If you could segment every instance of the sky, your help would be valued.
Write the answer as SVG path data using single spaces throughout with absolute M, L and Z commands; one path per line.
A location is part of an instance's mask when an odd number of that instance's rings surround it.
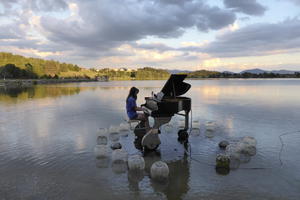
M 300 0 L 0 0 L 0 52 L 9 52 L 25 56 L 57 60 L 61 62 L 73 63 L 88 68 L 101 68 L 108 67 L 119 68 L 124 67 L 131 68 L 150 67 L 185 70 L 209 70 L 238 72 L 248 69 L 258 68 L 266 70 L 276 70 L 283 69 L 300 71 Z

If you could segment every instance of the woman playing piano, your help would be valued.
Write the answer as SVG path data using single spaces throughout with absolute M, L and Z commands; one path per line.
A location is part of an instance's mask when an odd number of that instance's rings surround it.
M 143 108 L 141 107 L 137 107 L 136 103 L 137 97 L 138 92 L 139 94 L 139 89 L 135 88 L 137 87 L 132 87 L 129 92 L 128 96 L 126 100 L 126 108 L 127 114 L 130 120 L 137 119 L 135 120 L 140 120 L 143 122 L 144 122 L 146 128 L 149 128 L 149 124 L 148 117 L 145 113 L 137 113 L 137 111 L 143 111 Z

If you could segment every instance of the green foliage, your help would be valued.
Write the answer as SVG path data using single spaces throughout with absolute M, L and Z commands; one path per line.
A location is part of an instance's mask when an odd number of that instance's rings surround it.
M 125 68 L 121 70 L 115 70 L 107 68 L 96 70 L 95 68 L 87 69 L 81 68 L 77 65 L 62 63 L 52 60 L 46 60 L 35 58 L 29 58 L 18 55 L 15 55 L 11 53 L 0 52 L 0 78 L 42 78 L 47 79 L 72 78 L 79 79 L 83 78 L 88 79 L 99 77 L 108 77 L 109 80 L 157 80 L 169 78 L 170 74 L 167 70 L 151 68 L 152 67 L 146 67 L 132 71 Z M 283 74 L 265 73 L 261 74 L 243 73 L 223 73 L 215 71 L 200 70 L 188 73 L 188 78 L 300 78 L 300 72 L 296 72 L 295 74 Z
M 5 66 L 1 67 L 0 68 L 0 77 L 3 78 L 33 78 L 37 78 L 37 75 L 33 72 L 29 70 L 21 69 L 17 67 L 13 64 L 6 64 Z
M 169 78 L 170 74 L 169 72 L 165 70 L 152 68 L 148 67 L 144 67 L 146 68 L 137 69 L 136 71 L 131 71 L 124 69 L 121 72 L 120 70 L 116 71 L 112 69 L 107 68 L 101 69 L 98 71 L 98 75 L 101 76 L 108 76 L 109 80 L 158 80 L 165 79 Z
M 193 71 L 195 72 L 188 73 L 188 78 L 219 78 L 221 74 L 220 72 L 215 71 L 199 70 L 197 71 Z
M 83 78 L 86 77 L 90 70 L 86 70 L 84 73 L 82 70 L 79 66 L 71 64 L 62 63 L 52 60 L 46 60 L 35 58 L 29 58 L 18 55 L 15 55 L 11 53 L 0 52 L 0 67 L 8 64 L 12 64 L 16 67 L 20 69 L 21 71 L 17 73 L 17 72 L 12 75 L 11 74 L 8 76 L 15 78 L 25 78 L 25 74 L 19 74 L 25 72 L 21 70 L 24 70 L 29 73 L 31 73 L 28 78 L 41 78 L 50 77 L 55 78 L 64 77 L 68 77 L 68 73 L 73 75 L 69 76 L 70 78 L 74 77 L 74 73 L 75 73 L 77 77 Z M 89 74 L 93 76 L 95 76 L 95 72 L 91 73 Z M 61 73 L 65 73 L 66 75 L 67 76 L 62 76 Z M 36 76 L 32 76 L 33 73 Z M 20 76 L 15 76 L 15 75 L 19 75 Z
M 300 74 L 299 72 L 295 72 L 295 74 L 283 74 L 267 73 L 255 74 L 247 72 L 243 73 L 231 73 L 212 71 L 203 70 L 199 70 L 194 72 L 188 73 L 188 77 L 191 78 L 300 78 Z

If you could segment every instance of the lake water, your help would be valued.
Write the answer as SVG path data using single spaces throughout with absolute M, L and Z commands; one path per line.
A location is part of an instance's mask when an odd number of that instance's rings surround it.
M 97 129 L 120 125 L 124 120 L 125 99 L 131 86 L 139 87 L 138 104 L 144 103 L 144 96 L 150 96 L 151 91 L 159 92 L 165 81 L 125 81 L 63 84 L 55 85 L 38 85 L 32 88 L 22 89 L 0 89 L 0 199 L 10 200 L 27 199 L 123 199 L 270 199 L 300 199 L 300 80 L 292 79 L 274 79 L 272 80 L 187 80 L 193 87 L 184 95 L 192 98 L 192 119 L 201 122 L 200 135 L 191 135 L 189 139 L 191 152 L 191 156 L 185 155 L 185 149 L 177 140 L 176 122 L 181 119 L 178 115 L 172 119 L 173 129 L 169 133 L 162 126 L 160 138 L 162 143 L 157 152 L 145 156 L 146 168 L 141 176 L 137 178 L 131 173 L 113 168 L 110 160 L 99 160 L 95 158 L 93 149 L 97 142 Z M 214 166 L 216 154 L 220 152 L 217 144 L 224 139 L 234 141 L 244 136 L 254 136 L 257 141 L 257 152 L 248 163 L 241 164 L 239 169 L 232 170 L 226 175 L 217 173 Z M 168 183 L 158 184 L 149 179 L 149 170 L 153 161 L 162 160 L 168 164 L 170 171 Z M 139 153 L 134 144 L 134 136 L 131 131 L 128 136 L 120 138 L 120 142 L 130 155 Z M 204 125 L 208 121 L 214 121 L 217 127 L 213 138 L 206 138 Z M 286 133 L 290 133 L 282 136 L 283 147 L 278 136 Z

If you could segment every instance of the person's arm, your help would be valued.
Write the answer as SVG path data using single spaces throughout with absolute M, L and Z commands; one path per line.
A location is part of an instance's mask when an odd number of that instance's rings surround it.
M 136 102 L 136 101 L 133 102 L 134 106 L 134 110 L 137 111 L 143 111 L 143 108 L 141 107 L 137 107 Z
M 141 107 L 135 107 L 135 109 L 134 107 L 135 111 L 143 111 L 143 108 Z

